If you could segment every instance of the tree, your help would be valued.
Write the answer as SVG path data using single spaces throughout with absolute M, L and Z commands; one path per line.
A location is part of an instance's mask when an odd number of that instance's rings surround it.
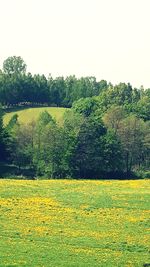
M 96 108 L 97 110 L 99 106 L 99 103 L 97 99 L 93 97 L 89 97 L 87 98 L 82 98 L 75 102 L 74 101 L 73 107 L 74 111 L 79 113 L 80 114 L 84 115 L 86 117 L 90 116 L 91 114 L 95 112 Z
M 123 165 L 123 161 L 121 144 L 118 138 L 117 137 L 116 133 L 112 129 L 108 129 L 106 134 L 105 135 L 104 140 L 105 138 L 104 147 L 104 153 L 105 171 L 107 174 L 108 172 L 110 176 L 112 174 L 114 177 L 118 171 L 120 175 L 123 171 L 122 172 Z
M 63 157 L 65 164 L 66 174 L 72 177 L 74 177 L 75 172 L 74 171 L 74 157 L 76 148 L 77 140 L 80 130 L 81 127 L 84 121 L 84 116 L 76 112 L 72 109 L 69 110 L 67 110 L 64 115 L 64 124 L 63 124 L 65 140 L 65 151 Z
M 47 124 L 41 136 L 41 155 L 39 163 L 42 163 L 43 167 L 42 171 L 47 177 L 52 178 L 63 177 L 65 167 L 64 164 L 64 160 L 65 136 L 63 131 L 64 130 L 60 128 L 55 124 Z
M 12 74 L 22 74 L 26 72 L 26 65 L 23 59 L 19 56 L 11 56 L 13 57 L 8 57 L 3 63 L 3 69 L 4 73 L 9 74 L 9 75 Z
M 47 80 L 45 76 L 43 75 L 34 75 L 34 97 L 35 101 L 34 102 L 45 104 L 45 103 L 49 103 L 50 99 L 49 101 L 49 92 Z
M 144 144 L 145 137 L 147 134 L 146 125 L 142 119 L 138 119 L 135 115 L 131 115 L 124 119 L 123 119 L 119 125 L 119 128 L 117 132 L 118 137 L 121 143 L 123 156 L 124 160 L 125 170 L 128 176 L 133 169 L 133 167 L 137 167 L 138 166 L 142 163 L 146 148 Z
M 104 115 L 103 118 L 104 123 L 109 129 L 113 129 L 115 132 L 116 133 L 119 127 L 119 125 L 122 119 L 124 119 L 126 114 L 124 108 L 121 106 L 112 105 L 107 111 Z
M 46 129 L 48 125 L 52 127 L 53 128 L 55 127 L 56 123 L 55 121 L 50 114 L 46 111 L 42 112 L 41 112 L 35 126 L 35 129 L 33 137 L 33 144 L 34 142 L 33 148 L 34 146 L 33 162 L 36 169 L 38 175 L 42 175 L 45 173 L 46 163 L 47 154 L 47 150 L 45 147 L 46 137 Z
M 84 121 L 80 128 L 80 129 L 79 133 L 77 137 L 76 146 L 74 154 L 74 173 L 75 177 L 84 178 L 98 178 L 101 174 L 101 173 L 105 171 L 104 152 L 104 137 L 106 133 L 106 129 L 103 124 L 99 119 L 93 117 L 89 117 L 84 119 Z
M 150 96 L 149 96 L 145 94 L 145 96 L 144 96 L 138 101 L 136 106 L 135 108 L 135 112 L 139 118 L 141 118 L 146 121 L 150 120 Z
M 65 97 L 65 82 L 64 77 L 57 77 L 56 79 L 52 80 L 49 80 L 50 89 L 50 95 L 51 103 L 52 103 L 60 107 L 61 105 L 62 107 L 62 102 L 64 101 Z M 51 84 L 50 82 L 51 81 Z
M 3 113 L 1 105 L 0 108 L 0 160 L 3 160 L 4 147 L 3 132 Z
M 130 84 L 121 83 L 119 84 L 114 86 L 110 85 L 109 86 L 107 90 L 103 90 L 101 94 L 99 96 L 99 100 L 102 112 L 106 112 L 108 108 L 109 108 L 113 105 L 121 106 L 125 106 L 128 111 L 129 107 L 127 107 L 132 105 L 132 88 Z
M 11 155 L 12 161 L 14 164 L 20 168 L 23 167 L 31 167 L 33 166 L 32 161 L 33 163 L 33 143 L 32 126 L 31 124 L 25 125 L 16 124 L 11 133 L 12 139 Z
M 56 121 L 52 118 L 51 114 L 49 114 L 46 110 L 42 112 L 41 112 L 37 121 L 37 125 L 43 127 L 41 126 L 46 126 L 48 123 L 53 122 L 51 123 L 56 123 Z
M 74 76 L 68 76 L 67 78 L 66 76 L 65 83 L 65 97 L 63 101 L 64 106 L 67 107 L 71 107 L 73 102 L 74 101 L 77 99 L 74 99 L 74 91 L 76 91 L 77 87 L 76 89 L 77 83 L 77 78 Z
M 3 122 L 3 117 L 4 113 L 1 104 L 0 107 L 0 161 L 5 161 L 7 158 L 7 152 L 8 140 L 8 136 L 7 132 L 4 127 Z

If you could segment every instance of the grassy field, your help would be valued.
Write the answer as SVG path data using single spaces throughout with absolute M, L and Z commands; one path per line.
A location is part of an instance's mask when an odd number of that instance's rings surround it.
M 37 107 L 33 108 L 26 108 L 21 110 L 9 112 L 5 114 L 4 119 L 4 124 L 6 125 L 9 121 L 13 115 L 17 113 L 19 117 L 18 118 L 20 123 L 28 123 L 34 120 L 37 120 L 38 117 L 41 112 L 46 110 L 47 111 L 51 114 L 53 118 L 55 118 L 60 124 L 62 121 L 63 115 L 66 110 L 66 108 L 50 107 Z
M 148 223 L 149 215 L 149 208 L 150 180 L 126 181 L 87 181 L 65 180 L 34 181 L 0 180 L 0 266 L 37 267 L 68 267 L 72 266 L 76 267 L 95 266 L 124 266 L 128 267 L 135 266 L 149 266 L 150 262 L 148 246 L 150 240 L 148 234 L 150 227 Z

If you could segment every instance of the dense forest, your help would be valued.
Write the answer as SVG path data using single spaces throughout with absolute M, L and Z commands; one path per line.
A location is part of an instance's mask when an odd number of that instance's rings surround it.
M 129 84 L 122 83 L 114 85 L 104 80 L 97 81 L 95 77 L 87 77 L 77 78 L 73 76 L 53 78 L 50 74 L 48 78 L 43 75 L 33 75 L 26 72 L 26 64 L 22 58 L 14 56 L 6 59 L 3 64 L 3 68 L 0 72 L 0 157 L 1 165 L 12 166 L 13 174 L 24 175 L 35 177 L 64 178 L 68 177 L 77 178 L 113 178 L 150 177 L 150 89 L 138 88 L 134 88 Z M 13 116 L 7 125 L 4 125 L 3 118 L 6 110 L 22 107 L 23 106 L 43 106 L 70 107 L 66 111 L 62 125 L 58 124 L 47 111 L 42 112 L 37 121 L 33 121 L 28 124 L 23 124 L 19 123 L 17 113 Z

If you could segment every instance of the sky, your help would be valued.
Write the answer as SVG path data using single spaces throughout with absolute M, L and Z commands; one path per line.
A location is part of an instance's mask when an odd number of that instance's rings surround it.
M 33 74 L 37 73 L 46 75 L 51 74 L 53 77 L 75 75 L 78 77 L 85 76 L 94 76 L 99 80 L 104 79 L 115 84 L 122 82 L 129 82 L 135 87 L 139 87 L 142 85 L 146 88 L 150 88 L 150 0 L 0 0 L 0 68 L 2 69 L 4 60 L 11 56 L 21 56 L 27 65 L 27 71 Z

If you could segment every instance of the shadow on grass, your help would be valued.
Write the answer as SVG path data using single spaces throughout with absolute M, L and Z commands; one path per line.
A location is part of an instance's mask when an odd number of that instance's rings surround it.
M 5 179 L 3 178 L 14 179 L 29 179 L 34 180 L 34 170 L 33 170 L 29 168 L 19 168 L 16 166 L 11 164 L 1 163 L 0 164 L 0 178 Z
M 32 108 L 43 108 L 41 107 L 45 108 L 43 107 L 48 107 L 48 105 L 19 105 L 21 106 L 17 105 L 15 106 L 7 107 L 3 109 L 4 111 L 4 113 L 8 113 L 20 111 L 25 110 Z
M 28 167 L 19 167 L 15 165 L 4 162 L 0 162 L 0 178 L 17 179 L 28 179 L 35 180 L 36 174 L 36 172 L 34 168 Z M 74 175 L 73 179 L 71 176 L 67 177 L 61 176 L 56 175 L 55 179 L 66 179 L 85 180 L 137 180 L 147 178 L 143 176 L 145 175 L 135 175 L 137 174 L 133 172 L 127 173 L 129 174 L 122 172 L 108 172 L 110 173 L 101 172 L 98 177 L 93 176 L 92 174 L 87 177 L 79 177 L 75 175 Z M 50 177 L 44 176 L 44 179 L 51 179 Z M 43 176 L 38 176 L 39 179 L 43 179 Z

